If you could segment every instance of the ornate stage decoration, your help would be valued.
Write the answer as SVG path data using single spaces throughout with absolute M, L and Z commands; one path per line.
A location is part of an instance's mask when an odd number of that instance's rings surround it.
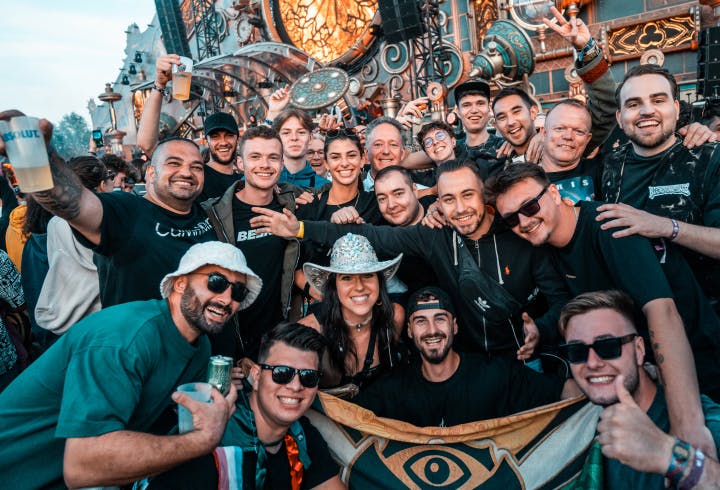
M 474 6 L 476 29 L 478 40 L 482 40 L 484 38 L 493 22 L 498 21 L 498 12 L 496 0 L 474 0 Z
M 473 70 L 468 74 L 470 78 L 478 77 L 494 82 L 500 86 L 505 86 L 514 84 L 532 74 L 535 66 L 532 42 L 525 31 L 512 21 L 504 20 L 499 20 L 492 25 L 482 42 L 482 49 L 473 60 Z
M 607 31 L 607 48 L 613 60 L 619 60 L 639 57 L 646 51 L 652 48 L 665 51 L 672 51 L 690 48 L 695 37 L 696 31 L 695 16 L 690 13 L 628 26 L 621 27 L 617 29 Z
M 267 24 L 271 31 L 271 37 L 278 41 L 287 42 L 303 50 L 322 63 L 329 64 L 341 62 L 349 63 L 362 56 L 374 39 L 369 31 L 375 17 L 378 5 L 377 0 L 354 0 L 350 2 L 319 0 L 263 0 L 263 13 Z

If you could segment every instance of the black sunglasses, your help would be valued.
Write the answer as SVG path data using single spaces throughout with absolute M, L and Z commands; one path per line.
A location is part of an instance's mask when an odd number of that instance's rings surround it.
M 544 187 L 538 195 L 523 205 L 516 211 L 501 217 L 508 227 L 513 228 L 519 225 L 519 214 L 528 217 L 534 216 L 540 211 L 541 207 L 539 201 L 547 190 L 549 185 Z
M 330 139 L 338 137 L 342 135 L 349 137 L 357 138 L 357 134 L 355 128 L 350 128 L 340 127 L 342 128 L 333 129 L 325 131 L 326 137 Z
M 299 369 L 283 365 L 275 365 L 259 364 L 259 367 L 264 370 L 271 370 L 271 376 L 273 381 L 277 384 L 286 385 L 292 381 L 296 374 L 298 374 L 301 385 L 307 388 L 313 388 L 317 387 L 322 373 L 318 370 L 312 369 Z
M 206 275 L 208 278 L 207 287 L 209 291 L 217 294 L 221 294 L 225 292 L 229 286 L 232 286 L 231 293 L 231 298 L 237 302 L 242 302 L 246 297 L 249 292 L 245 284 L 246 283 L 238 282 L 232 283 L 223 275 L 217 272 L 213 272 L 209 273 L 194 273 L 192 274 Z
M 581 342 L 562 344 L 559 346 L 562 352 L 570 363 L 575 364 L 586 363 L 588 359 L 590 347 L 602 360 L 610 360 L 615 359 L 621 356 L 622 348 L 623 345 L 632 341 L 638 335 L 633 333 L 620 337 L 612 337 L 600 339 L 589 345 Z

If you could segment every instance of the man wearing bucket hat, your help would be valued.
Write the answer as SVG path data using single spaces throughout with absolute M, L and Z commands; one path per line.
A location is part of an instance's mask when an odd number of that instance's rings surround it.
M 387 374 L 358 395 L 351 401 L 371 410 L 378 416 L 402 420 L 417 426 L 450 426 L 509 415 L 581 394 L 575 382 L 540 374 L 520 364 L 501 358 L 490 359 L 476 354 L 455 352 L 453 342 L 458 330 L 453 302 L 444 290 L 430 285 L 413 293 L 407 305 L 408 335 L 420 355 L 421 362 L 402 367 Z
M 260 279 L 248 267 L 241 251 L 229 244 L 209 242 L 192 246 L 182 258 L 177 270 L 165 276 L 160 287 L 164 299 L 129 303 L 102 310 L 77 323 L 0 395 L 0 475 L 6 488 L 48 488 L 83 487 L 127 484 L 212 451 L 219 442 L 234 406 L 237 394 L 233 387 L 226 399 L 214 388 L 211 404 L 199 403 L 174 390 L 180 384 L 205 380 L 210 347 L 205 334 L 217 333 L 237 311 L 251 305 L 262 287 Z M 171 426 L 163 415 L 174 407 L 174 401 L 186 407 L 193 415 L 194 431 L 180 435 L 162 436 Z

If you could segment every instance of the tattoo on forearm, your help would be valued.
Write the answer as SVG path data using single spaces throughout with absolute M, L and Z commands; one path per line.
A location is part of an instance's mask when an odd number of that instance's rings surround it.
M 83 191 L 83 187 L 75 173 L 67 167 L 63 159 L 58 156 L 54 151 L 50 155 L 50 165 L 55 186 L 50 190 L 33 193 L 33 198 L 46 209 L 55 215 L 67 220 L 71 220 L 77 217 L 80 212 L 80 199 Z

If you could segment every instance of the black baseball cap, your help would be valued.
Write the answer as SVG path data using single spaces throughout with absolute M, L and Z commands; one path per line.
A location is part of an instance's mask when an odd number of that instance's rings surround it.
M 237 135 L 239 131 L 238 125 L 233 116 L 227 113 L 217 112 L 209 116 L 204 121 L 204 132 L 206 136 L 216 130 L 223 129 L 229 132 Z
M 482 79 L 474 79 L 468 80 L 458 85 L 454 90 L 455 105 L 459 104 L 460 99 L 465 95 L 469 93 L 478 93 L 490 100 L 490 86 L 488 82 Z
M 424 309 L 437 309 L 446 310 L 455 317 L 455 310 L 450 296 L 443 290 L 438 287 L 432 286 L 427 286 L 415 291 L 410 297 L 407 304 L 406 317 L 409 319 L 414 312 Z M 435 297 L 435 301 L 419 304 L 418 303 L 421 296 L 427 296 L 427 295 Z

